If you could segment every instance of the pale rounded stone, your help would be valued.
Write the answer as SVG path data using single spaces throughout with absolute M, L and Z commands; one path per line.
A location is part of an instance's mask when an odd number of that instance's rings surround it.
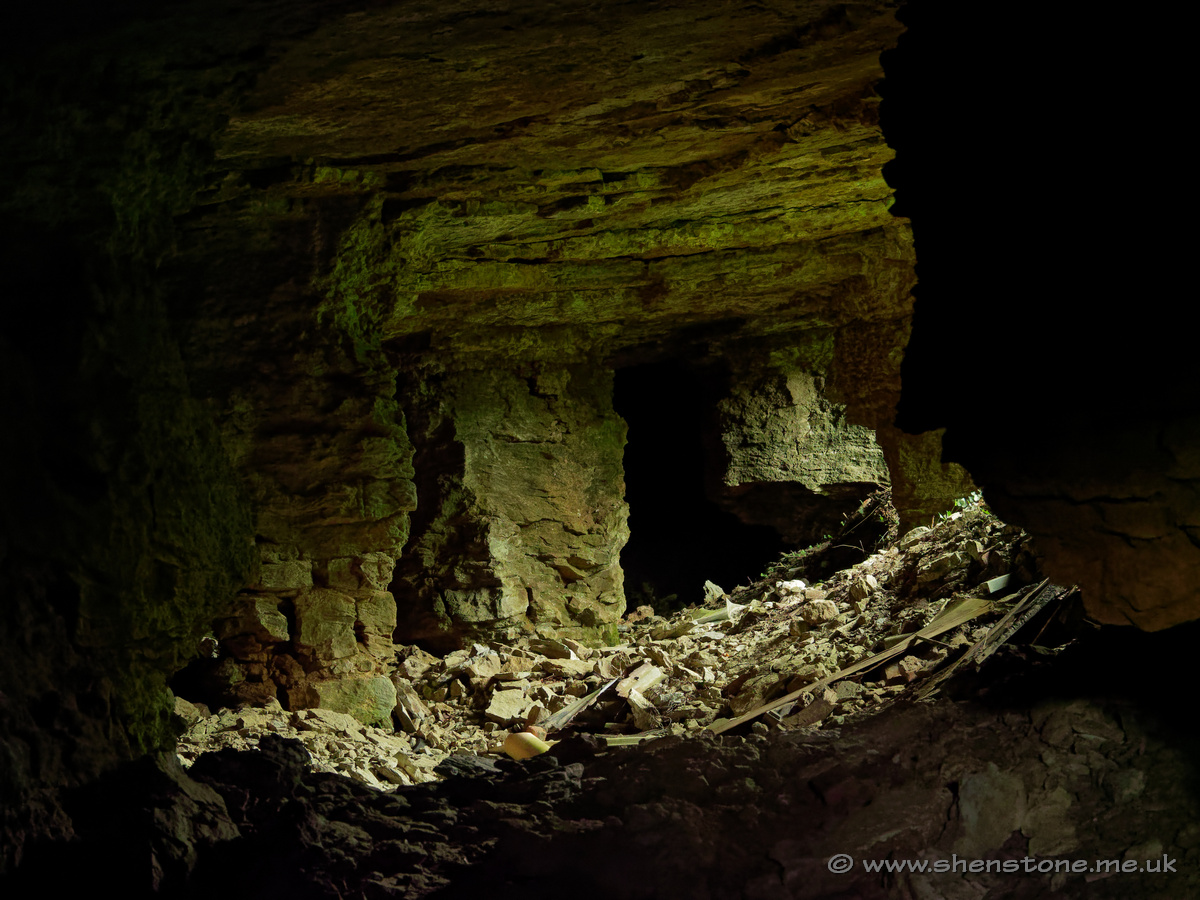
M 527 759 L 544 753 L 550 749 L 550 745 L 535 735 L 527 732 L 522 732 L 515 734 L 511 734 L 504 742 L 503 747 L 506 754 L 515 759 Z

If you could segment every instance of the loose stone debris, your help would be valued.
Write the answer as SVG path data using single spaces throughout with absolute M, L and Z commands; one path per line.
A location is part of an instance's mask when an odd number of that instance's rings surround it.
M 754 731 L 830 728 L 879 709 L 932 681 L 933 675 L 988 637 L 990 625 L 1018 602 L 1027 602 L 1038 577 L 1037 561 L 1025 533 L 996 519 L 976 495 L 954 512 L 892 540 L 858 564 L 814 583 L 794 575 L 813 571 L 813 554 L 791 554 L 759 581 L 727 591 L 707 581 L 705 605 L 665 617 L 639 606 L 620 627 L 623 643 L 609 647 L 588 647 L 568 638 L 531 637 L 516 644 L 477 643 L 439 658 L 415 646 L 397 648 L 395 732 L 364 725 L 348 715 L 322 709 L 284 711 L 279 705 L 212 712 L 181 699 L 176 710 L 188 724 L 177 751 L 185 767 L 209 750 L 254 748 L 267 733 L 300 740 L 311 755 L 313 771 L 344 774 L 376 790 L 440 780 L 435 770 L 451 755 L 502 755 L 508 735 L 538 725 L 549 733 L 543 747 L 570 733 L 594 733 L 613 746 L 662 737 L 719 733 L 753 720 Z M 529 742 L 518 742 L 522 758 L 531 754 Z
M 821 550 L 785 559 L 757 583 L 714 595 L 705 606 L 663 617 L 643 608 L 627 617 L 621 646 L 596 649 L 549 637 L 467 647 L 442 659 L 408 646 L 396 662 L 394 732 L 324 709 L 248 708 L 213 712 L 182 700 L 178 710 L 190 723 L 177 755 L 146 756 L 108 777 L 69 835 L 38 849 L 11 895 L 42 895 L 102 869 L 112 883 L 133 883 L 151 859 L 152 889 L 176 897 L 285 896 L 294 900 L 548 896 L 655 899 L 664 897 L 805 898 L 1028 900 L 1054 895 L 1121 900 L 1200 896 L 1200 835 L 1189 790 L 1200 748 L 1173 695 L 1129 676 L 1143 670 L 1172 684 L 1189 677 L 1195 628 L 1164 646 L 1158 635 L 1077 628 L 1076 592 L 1042 579 L 1029 541 L 974 503 L 868 555 L 859 565 L 810 584 Z M 1064 869 L 1058 865 L 1099 862 L 1110 868 Z M 970 860 L 1007 868 L 967 871 Z M 850 870 L 832 867 L 847 855 L 857 862 Z

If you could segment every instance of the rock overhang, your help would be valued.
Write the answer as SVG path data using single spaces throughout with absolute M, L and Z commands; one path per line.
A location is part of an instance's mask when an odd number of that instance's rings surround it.
M 482 13 L 463 3 L 422 9 L 406 6 L 343 17 L 296 42 L 268 67 L 217 140 L 212 201 L 233 208 L 278 209 L 284 219 L 321 196 L 354 197 L 361 206 L 318 283 L 330 304 L 377 321 L 384 340 L 420 336 L 434 351 L 467 357 L 604 358 L 625 349 L 660 342 L 686 327 L 706 324 L 757 337 L 866 319 L 907 319 L 912 253 L 906 223 L 888 214 L 892 194 L 880 172 L 891 154 L 878 129 L 879 52 L 900 33 L 889 3 L 836 6 L 812 2 L 785 11 L 702 6 L 691 11 L 617 3 L 538 16 L 500 8 Z
M 415 529 L 389 548 L 412 556 L 394 588 L 422 596 L 444 629 L 447 608 L 461 608 L 463 619 L 523 617 L 522 596 L 560 627 L 581 615 L 579 585 L 559 578 L 574 547 L 553 549 L 501 482 L 504 459 L 524 491 L 560 496 L 511 453 L 511 437 L 480 426 L 481 391 L 527 425 L 524 440 L 577 480 L 605 472 L 588 490 L 618 491 L 580 533 L 601 544 L 602 626 L 620 611 L 620 570 L 611 568 L 626 533 L 619 470 L 623 437 L 594 423 L 618 419 L 604 393 L 615 368 L 676 357 L 746 371 L 745 379 L 806 374 L 827 394 L 825 420 L 884 430 L 886 447 L 905 443 L 891 423 L 910 317 L 914 259 L 908 222 L 893 215 L 882 167 L 892 156 L 878 125 L 880 54 L 900 33 L 893 4 L 802 4 L 783 10 L 704 5 L 687 10 L 624 3 L 550 12 L 536 23 L 517 9 L 402 5 L 335 17 L 276 51 L 218 135 L 207 186 L 192 220 L 188 272 L 240 243 L 248 268 L 273 268 L 303 303 L 289 312 L 303 328 L 351 338 L 354 367 L 378 385 L 399 372 L 398 401 L 417 453 Z M 554 403 L 579 432 L 564 443 L 562 422 L 547 414 L 539 378 L 572 386 Z M 826 508 L 847 493 L 822 477 Z M 757 501 L 744 496 L 733 507 L 754 521 Z M 207 303 L 217 339 L 227 312 Z M 410 633 L 411 639 L 431 628 L 428 608 Z M 469 520 L 465 545 L 448 530 Z M 605 447 L 602 462 L 585 445 L 593 438 Z M 574 602 L 567 620 L 547 609 Z M 476 558 L 492 558 L 498 567 L 479 571 Z M 575 521 L 579 512 L 563 507 L 557 518 Z M 192 343 L 193 359 L 216 354 Z M 764 474 L 766 493 L 783 476 Z M 453 472 L 434 457 L 459 459 Z M 582 401 L 585 415 L 563 412 Z

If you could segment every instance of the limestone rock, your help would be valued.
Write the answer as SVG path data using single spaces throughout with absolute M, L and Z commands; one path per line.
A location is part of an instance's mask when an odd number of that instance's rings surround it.
M 719 404 L 722 440 L 727 459 L 719 502 L 747 522 L 772 525 L 790 542 L 800 546 L 814 542 L 822 532 L 831 531 L 838 520 L 889 479 L 886 461 L 871 429 L 846 422 L 845 406 L 830 398 L 826 382 L 827 350 L 820 345 L 829 335 L 821 333 L 798 343 L 791 360 L 742 358 L 736 365 L 729 396 Z
M 529 642 L 530 649 L 550 659 L 579 659 L 575 650 L 564 641 L 538 638 Z M 578 647 L 577 642 L 570 642 Z
M 356 598 L 355 635 L 367 653 L 382 660 L 391 661 L 394 654 L 392 637 L 395 630 L 397 618 L 397 606 L 394 597 L 386 591 L 376 590 Z
M 272 595 L 252 595 L 240 598 L 233 611 L 234 615 L 220 620 L 217 627 L 217 637 L 228 646 L 230 639 L 241 637 L 252 637 L 259 645 L 264 646 L 275 643 L 283 643 L 290 639 L 286 617 L 279 611 L 277 598 Z
M 390 552 L 374 551 L 368 551 L 356 560 L 356 567 L 367 587 L 375 591 L 386 592 L 390 584 L 395 565 L 395 558 Z
M 455 438 L 437 454 L 441 466 L 453 462 L 449 471 L 432 465 L 426 474 L 439 507 L 396 567 L 397 582 L 408 586 L 419 603 L 400 624 L 410 636 L 444 640 L 492 631 L 506 622 L 552 624 L 557 634 L 597 637 L 617 622 L 624 610 L 618 554 L 628 535 L 620 469 L 625 429 L 611 409 L 611 375 L 576 367 L 544 369 L 535 383 L 495 370 L 457 374 L 441 382 L 437 408 L 413 413 L 431 439 L 453 432 Z M 434 611 L 433 617 L 422 611 L 421 604 Z
M 398 676 L 394 676 L 392 682 L 396 692 L 397 700 L 394 715 L 405 732 L 412 733 L 419 731 L 425 719 L 430 715 L 430 711 L 410 681 Z
M 453 667 L 449 672 L 456 672 L 460 671 L 468 676 L 477 687 L 482 687 L 493 677 L 499 675 L 504 668 L 504 662 L 498 653 L 480 648 L 479 652 Z
M 207 709 L 200 705 L 194 704 L 181 697 L 175 697 L 174 713 L 178 716 L 190 727 L 202 719 L 207 718 L 208 714 Z
M 776 593 L 781 602 L 796 602 L 804 600 L 807 584 L 802 580 L 797 579 L 781 581 L 776 584 Z
M 736 696 L 729 701 L 730 709 L 737 716 L 763 704 L 773 696 L 782 692 L 787 680 L 778 673 L 770 672 L 752 677 L 745 682 Z
M 580 678 L 592 673 L 596 664 L 590 660 L 552 659 L 547 659 L 541 663 L 541 669 L 545 672 L 570 678 Z
M 314 588 L 300 594 L 295 601 L 296 634 L 295 643 L 298 650 L 316 661 L 328 662 L 353 655 L 357 650 L 354 626 L 357 619 L 357 605 L 351 596 L 330 589 Z
M 802 615 L 805 622 L 811 625 L 823 624 L 837 617 L 837 606 L 833 601 L 826 599 L 818 599 L 806 603 L 802 608 Z
M 273 591 L 296 590 L 313 586 L 311 561 L 303 560 L 292 560 L 275 563 L 264 563 L 261 567 L 261 573 L 258 587 L 264 590 Z
M 505 726 L 524 721 L 534 704 L 523 690 L 515 689 L 495 690 L 485 711 L 489 719 Z
M 402 653 L 403 657 L 399 663 L 400 668 L 410 681 L 418 678 L 431 667 L 439 663 L 438 658 L 415 646 L 403 648 Z
M 297 727 L 302 730 L 319 731 L 355 736 L 361 735 L 364 723 L 353 716 L 330 708 L 313 708 L 300 713 L 296 713 L 293 717 Z
M 333 680 L 316 680 L 308 682 L 305 696 L 306 704 L 348 714 L 362 724 L 377 725 L 389 722 L 397 701 L 396 690 L 390 679 L 383 676 L 368 677 L 349 677 Z

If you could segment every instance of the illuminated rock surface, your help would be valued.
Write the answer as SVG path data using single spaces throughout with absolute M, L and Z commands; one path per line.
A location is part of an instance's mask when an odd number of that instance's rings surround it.
M 19 9 L 5 28 L 0 137 L 0 255 L 7 299 L 0 348 L 4 408 L 0 648 L 0 794 L 7 870 L 28 838 L 72 833 L 59 792 L 174 744 L 172 681 L 197 683 L 232 701 L 331 706 L 379 722 L 399 677 L 393 641 L 445 648 L 495 635 L 610 641 L 631 589 L 623 574 L 643 527 L 672 540 L 635 564 L 640 577 L 677 559 L 695 592 L 742 543 L 814 541 L 886 479 L 905 525 L 921 524 L 972 487 L 961 464 L 1003 517 L 1031 532 L 1058 582 L 1079 581 L 1094 618 L 1157 630 L 1197 617 L 1197 404 L 1190 338 L 1175 309 L 1173 228 L 1105 195 L 1112 173 L 1150 152 L 1136 128 L 1076 142 L 1062 120 L 1110 122 L 1125 70 L 1099 58 L 1056 68 L 1057 53 L 1111 47 L 1068 16 L 944 18 L 949 38 L 924 25 L 915 0 L 908 43 L 880 62 L 901 33 L 894 3 L 660 4 L 252 2 L 229 8 L 200 0 L 150 9 L 133 3 Z M 646 420 L 678 406 L 696 426 L 638 470 L 632 464 Z M 633 499 L 685 467 L 692 493 L 639 510 Z M 225 837 L 213 796 L 198 788 L 185 805 Z M 752 553 L 718 579 L 755 578 Z

